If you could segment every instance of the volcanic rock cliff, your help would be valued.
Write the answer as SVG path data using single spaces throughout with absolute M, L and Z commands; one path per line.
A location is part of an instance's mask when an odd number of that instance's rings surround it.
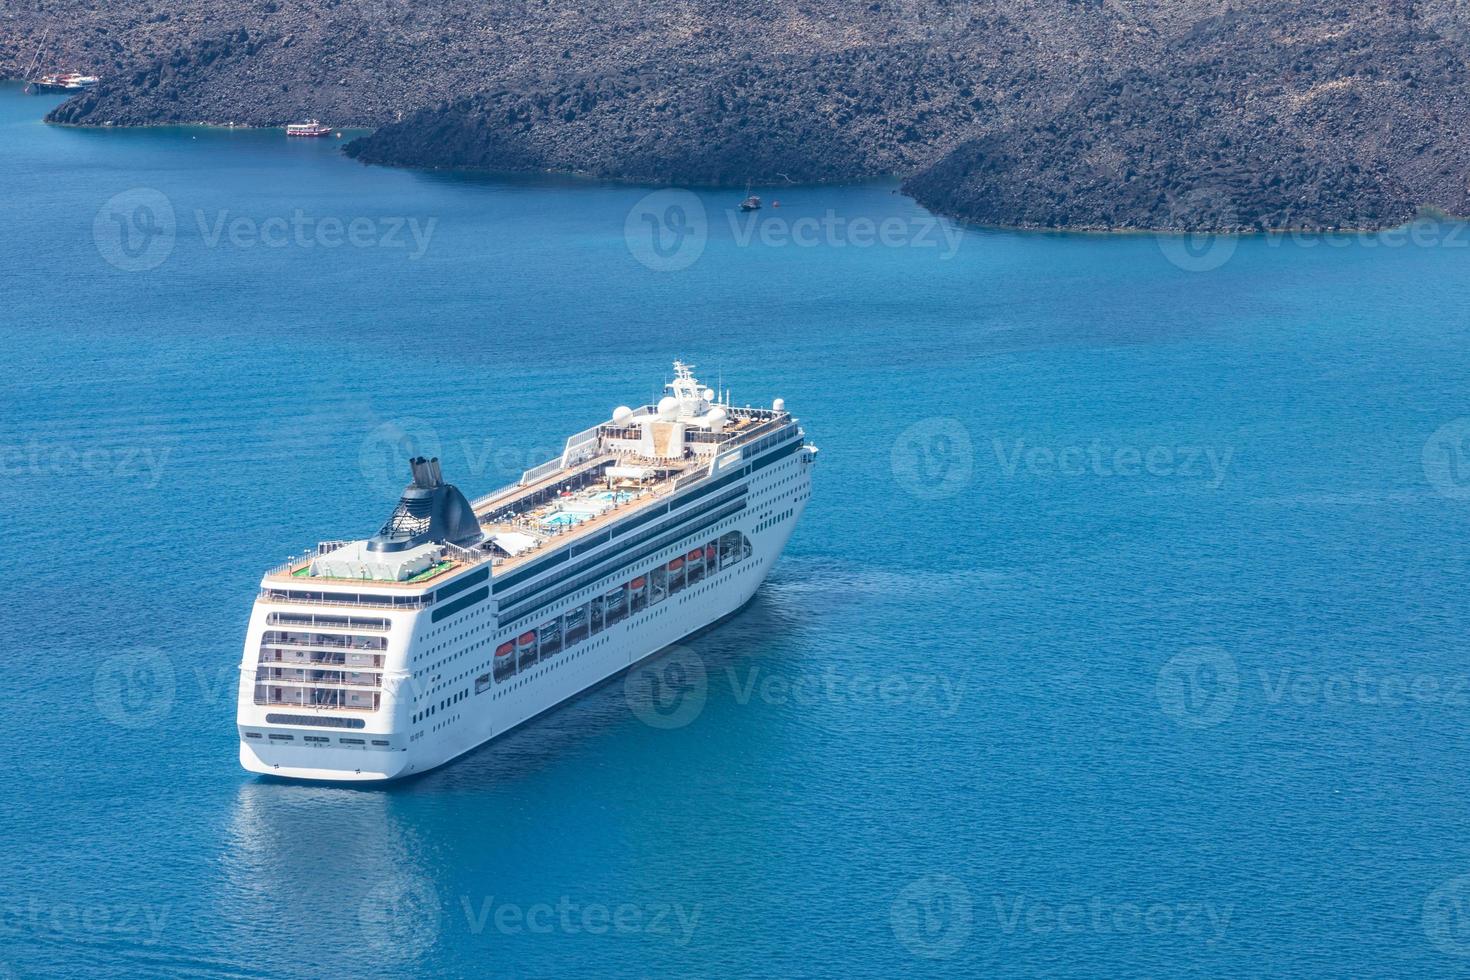
M 828 181 L 894 174 L 925 205 L 967 220 L 1022 227 L 1217 229 L 1378 226 L 1402 222 L 1426 205 L 1458 214 L 1470 213 L 1466 28 L 1455 0 L 1351 5 L 1319 0 L 1225 4 L 1190 0 L 1032 0 L 953 2 L 948 0 L 607 2 L 576 7 L 539 0 L 196 0 L 181 10 L 140 0 L 17 0 L 0 15 L 0 73 L 20 77 L 45 39 L 42 65 L 99 73 L 104 84 L 56 108 L 52 121 L 84 126 L 198 122 L 276 125 L 308 116 L 376 130 L 347 149 L 363 162 L 421 167 L 566 172 L 658 182 L 713 183 Z

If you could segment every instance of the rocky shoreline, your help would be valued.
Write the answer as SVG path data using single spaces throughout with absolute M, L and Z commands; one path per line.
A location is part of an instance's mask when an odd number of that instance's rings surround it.
M 335 126 L 372 129 L 344 148 L 363 163 L 423 168 L 571 174 L 647 182 L 728 185 L 846 181 L 897 174 L 906 192 L 938 213 L 978 224 L 1038 230 L 1228 232 L 1395 227 L 1427 208 L 1470 214 L 1470 75 L 1463 15 L 1451 0 L 1391 0 L 1369 9 L 1316 0 L 1223 6 L 1188 0 L 1017 0 L 1004 4 L 881 0 L 856 7 L 817 1 L 756 9 L 730 0 L 700 0 L 675 10 L 616 0 L 584 13 L 494 0 L 489 5 L 453 0 L 428 9 L 400 0 L 345 9 L 325 0 L 266 1 L 247 9 L 212 0 L 166 15 L 129 0 L 101 9 L 53 11 L 37 0 L 24 0 L 0 22 L 0 73 L 18 75 L 43 31 L 63 37 L 51 59 L 104 76 L 99 87 L 57 107 L 50 120 L 69 125 L 196 124 L 205 119 L 266 127 L 315 116 Z

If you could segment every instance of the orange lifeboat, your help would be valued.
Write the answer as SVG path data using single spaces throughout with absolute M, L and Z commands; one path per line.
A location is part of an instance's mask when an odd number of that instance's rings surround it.
M 635 589 L 640 589 L 644 587 L 646 579 L 640 576 L 632 581 L 630 584 L 630 588 Z
M 680 558 L 675 558 L 669 562 L 667 567 L 669 572 L 678 571 L 683 567 L 684 559 Z
M 515 644 L 509 641 L 500 645 L 497 649 L 495 655 L 497 657 L 507 656 L 513 652 Z
M 696 548 L 686 555 L 686 559 L 691 562 L 700 560 L 703 554 L 701 549 Z
M 518 638 L 517 643 L 523 647 L 528 646 L 535 642 L 537 633 L 533 630 L 522 634 Z

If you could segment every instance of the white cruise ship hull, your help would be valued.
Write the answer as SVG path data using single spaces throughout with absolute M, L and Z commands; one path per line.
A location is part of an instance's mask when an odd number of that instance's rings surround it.
M 573 646 L 564 661 L 554 656 L 516 679 L 520 684 L 496 699 L 488 693 L 468 698 L 452 707 L 423 738 L 401 751 L 340 746 L 333 735 L 331 743 L 282 745 L 241 740 L 240 762 L 248 771 L 300 779 L 367 782 L 391 780 L 427 771 L 483 745 L 609 679 L 738 610 L 753 597 L 788 538 L 795 516 L 783 527 L 774 527 L 751 542 L 767 557 L 736 565 L 709 580 L 707 593 L 677 595 L 607 629 L 592 640 L 598 644 L 581 653 Z M 394 698 L 393 708 L 411 706 L 410 697 Z M 253 688 L 255 671 L 252 665 L 243 683 Z M 393 737 L 395 726 L 389 726 L 381 733 Z
M 740 609 L 752 598 L 783 550 L 810 494 L 810 469 L 816 451 L 799 440 L 730 489 L 706 497 L 721 506 L 682 536 L 654 538 L 658 551 L 639 553 L 634 568 L 614 568 L 571 594 L 543 603 L 533 594 L 542 580 L 555 586 L 553 570 L 455 612 L 445 600 L 418 609 L 364 608 L 286 598 L 296 593 L 265 593 L 257 600 L 247 633 L 239 687 L 240 763 L 251 772 L 301 779 L 353 782 L 386 781 L 426 772 L 493 740 Z M 586 612 L 614 586 L 628 588 L 640 584 L 615 622 L 610 603 L 595 617 Z M 509 655 L 495 653 L 526 639 L 528 627 L 540 624 L 547 639 L 528 664 L 521 646 Z M 698 507 L 679 507 L 676 498 L 670 524 Z M 325 696 L 337 702 L 323 707 L 305 699 Z M 331 657 L 328 665 L 303 660 Z M 476 595 L 466 586 L 460 598 Z

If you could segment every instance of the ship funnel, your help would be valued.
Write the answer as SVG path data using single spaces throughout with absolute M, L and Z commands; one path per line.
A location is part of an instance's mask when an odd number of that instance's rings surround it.
M 441 485 L 443 480 L 437 457 L 429 459 L 422 457 L 416 457 L 410 460 L 412 479 L 412 486 L 422 489 L 432 489 Z
M 477 543 L 482 535 L 479 523 L 468 500 L 457 488 L 444 482 L 438 458 L 414 457 L 410 462 L 412 481 L 405 489 L 393 513 L 378 533 L 366 543 L 366 550 L 384 552 L 403 551 L 423 544 L 447 542 L 467 546 Z

